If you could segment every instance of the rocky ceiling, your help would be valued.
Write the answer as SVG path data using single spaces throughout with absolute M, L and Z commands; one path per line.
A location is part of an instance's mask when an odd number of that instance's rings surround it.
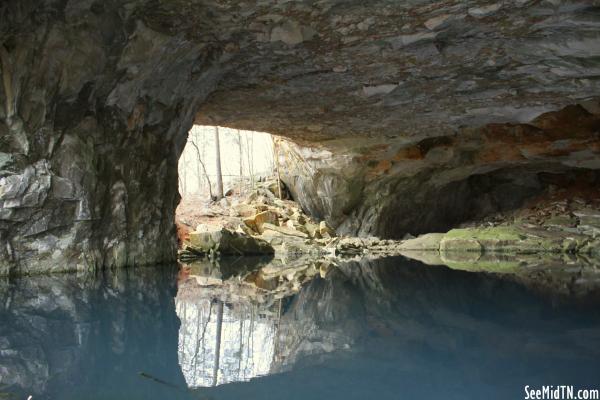
M 247 30 L 229 36 L 225 48 L 237 53 L 226 74 L 198 115 L 197 122 L 255 129 L 293 138 L 313 141 L 360 135 L 369 137 L 413 139 L 448 134 L 463 127 L 505 122 L 528 122 L 542 113 L 600 95 L 600 51 L 600 7 L 594 8 L 591 1 L 502 1 L 498 2 L 452 1 L 328 1 L 302 2 L 266 2 L 257 10 L 254 4 L 242 3 L 236 8 L 237 22 Z
M 539 180 L 540 172 L 562 173 L 598 168 L 598 97 L 600 93 L 600 4 L 596 1 L 523 0 L 505 1 L 336 1 L 68 0 L 5 0 L 0 6 L 0 173 L 0 273 L 22 273 L 173 261 L 175 254 L 173 211 L 177 203 L 177 160 L 192 122 L 266 131 L 290 138 L 303 147 L 290 144 L 284 158 L 290 162 L 286 180 L 305 207 L 332 220 L 343 232 L 396 236 L 406 231 L 408 207 L 396 204 L 424 204 L 437 211 L 452 208 L 485 181 L 488 187 L 526 175 Z M 541 126 L 525 124 L 576 104 L 566 115 L 574 120 Z M 415 158 L 421 165 L 407 182 L 404 160 Z M 546 145 L 541 162 L 531 151 L 537 141 Z M 528 142 L 527 154 L 516 155 L 515 142 Z M 386 209 L 369 207 L 385 197 Z M 344 199 L 343 207 L 332 207 L 336 198 Z M 436 226 L 433 222 L 416 228 L 423 231 Z M 396 210 L 383 224 L 380 215 Z M 327 196 L 324 204 L 316 204 L 318 194 Z M 585 126 L 574 133 L 570 128 L 580 122 Z

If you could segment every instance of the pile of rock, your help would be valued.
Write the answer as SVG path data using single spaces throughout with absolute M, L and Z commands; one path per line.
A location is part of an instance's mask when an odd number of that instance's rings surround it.
M 244 201 L 231 203 L 227 209 L 222 212 L 231 218 L 226 226 L 213 226 L 204 224 L 198 225 L 194 231 L 189 233 L 188 239 L 180 252 L 180 258 L 183 262 L 206 254 L 212 257 L 220 255 L 247 255 L 270 254 L 276 251 L 285 253 L 322 255 L 325 251 L 324 247 L 328 245 L 336 235 L 335 230 L 324 221 L 317 222 L 306 216 L 294 201 L 278 199 L 275 194 L 278 190 L 276 181 L 268 181 L 259 183 L 253 191 Z M 218 207 L 224 207 L 221 201 Z
M 433 251 L 446 254 L 447 259 L 453 253 L 483 254 L 499 253 L 515 255 L 548 253 L 559 254 L 577 254 L 581 257 L 600 258 L 600 202 L 575 198 L 565 200 L 548 198 L 533 205 L 511 212 L 496 215 L 486 221 L 462 226 L 445 233 L 432 233 L 402 241 L 384 240 L 377 238 L 337 237 L 335 231 L 324 221 L 317 222 L 305 215 L 295 202 L 276 198 L 277 184 L 270 181 L 260 183 L 252 193 L 243 201 L 231 204 L 227 212 L 232 221 L 226 226 L 230 229 L 198 226 L 195 232 L 191 232 L 182 258 L 206 254 L 213 256 L 221 254 L 230 255 L 282 254 L 286 256 L 300 257 L 304 255 L 318 256 L 329 255 L 337 257 L 402 255 L 413 257 L 413 251 Z
M 262 186 L 258 186 L 255 190 L 244 202 L 232 205 L 230 215 L 242 217 L 242 229 L 252 235 L 279 236 L 283 235 L 303 238 L 318 239 L 336 237 L 335 232 L 325 221 L 315 222 L 302 211 L 294 201 L 278 199 L 272 191 L 277 187 L 266 181 Z

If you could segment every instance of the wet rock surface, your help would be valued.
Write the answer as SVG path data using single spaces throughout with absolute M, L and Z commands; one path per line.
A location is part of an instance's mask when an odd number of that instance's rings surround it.
M 598 9 L 588 1 L 548 2 L 368 2 L 256 2 L 154 1 L 144 0 L 96 2 L 11 0 L 0 5 L 0 59 L 2 71 L 0 98 L 0 274 L 21 274 L 172 261 L 177 257 L 173 211 L 178 203 L 176 167 L 189 128 L 194 121 L 271 132 L 313 147 L 313 153 L 298 156 L 283 175 L 295 197 L 317 220 L 325 220 L 341 232 L 395 238 L 441 229 L 469 218 L 456 205 L 485 214 L 493 200 L 474 208 L 464 200 L 485 192 L 492 200 L 501 194 L 482 188 L 508 180 L 524 199 L 542 171 L 565 173 L 574 169 L 598 169 L 597 105 L 598 87 Z M 416 207 L 435 209 L 428 217 L 405 215 Z M 552 113 L 571 105 L 566 120 Z M 511 206 L 505 198 L 499 207 Z
M 403 242 L 398 246 L 401 254 L 431 265 L 445 265 L 458 270 L 504 274 L 513 279 L 527 281 L 529 286 L 539 286 L 558 293 L 584 293 L 600 279 L 600 250 L 598 218 L 599 203 L 597 198 L 587 199 L 573 195 L 574 189 L 569 194 L 559 192 L 549 199 L 545 198 L 514 212 L 492 216 L 484 223 L 470 223 L 461 228 L 451 230 L 445 233 L 426 234 Z

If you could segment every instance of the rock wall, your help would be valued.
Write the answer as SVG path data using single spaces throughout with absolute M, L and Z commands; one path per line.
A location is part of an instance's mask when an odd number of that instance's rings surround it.
M 481 158 L 496 159 L 494 170 L 534 162 L 536 149 L 528 148 L 523 160 L 516 154 L 498 150 L 515 143 L 515 134 L 536 137 L 538 130 L 514 132 L 520 124 L 484 131 L 472 129 L 491 123 L 524 123 L 544 113 L 582 102 L 595 111 L 598 105 L 589 101 L 600 93 L 598 31 L 600 12 L 588 1 L 472 1 L 340 2 L 335 0 L 300 2 L 269 0 L 260 2 L 164 0 L 93 1 L 89 0 L 10 0 L 0 4 L 0 274 L 82 269 L 113 265 L 118 266 L 173 260 L 175 256 L 174 210 L 177 203 L 177 161 L 192 121 L 271 132 L 314 147 L 328 142 L 336 160 L 316 176 L 318 190 L 304 190 L 305 207 L 332 220 L 346 232 L 398 235 L 407 224 L 417 224 L 417 232 L 433 228 L 438 214 L 462 206 L 468 184 L 440 192 L 438 185 L 465 180 L 466 175 L 486 172 L 485 161 L 457 162 L 465 166 L 454 179 L 441 168 L 474 152 L 468 148 L 495 142 Z M 597 167 L 597 135 L 591 144 L 578 136 L 572 147 L 566 130 L 563 138 L 551 141 L 556 148 L 542 152 L 541 158 L 559 157 L 561 164 L 587 168 Z M 425 177 L 403 180 L 382 178 L 372 186 L 371 174 L 388 174 L 395 156 L 403 167 L 414 162 Z M 439 208 L 422 224 L 423 215 L 405 221 L 405 212 L 417 206 Z M 336 165 L 350 166 L 358 171 L 327 172 Z M 343 207 L 332 212 L 325 205 L 342 203 Z M 327 199 L 314 199 L 314 193 L 325 193 Z M 348 153 L 359 157 L 346 165 Z M 564 152 L 574 155 L 565 162 Z M 383 211 L 399 209 L 390 216 Z
M 279 156 L 284 180 L 294 197 L 312 214 L 330 221 L 342 234 L 365 235 L 400 238 L 405 235 L 447 230 L 459 223 L 519 207 L 525 200 L 548 190 L 555 190 L 575 183 L 593 188 L 600 182 L 600 136 L 600 112 L 588 104 L 568 106 L 558 111 L 543 114 L 526 124 L 490 124 L 477 128 L 464 129 L 456 134 L 434 137 L 412 142 L 405 139 L 380 141 L 374 139 L 330 140 L 317 149 L 303 147 L 290 142 L 283 142 Z
M 177 184 L 177 161 L 199 102 L 204 99 L 219 73 L 210 58 L 211 52 L 204 43 L 192 43 L 183 34 L 171 35 L 151 27 L 152 17 L 140 13 L 139 4 L 115 2 L 16 1 L 3 4 L 0 36 L 3 85 L 0 91 L 0 165 L 0 273 L 27 273 L 84 269 L 100 266 L 143 264 L 174 260 L 176 244 L 173 214 L 178 201 Z

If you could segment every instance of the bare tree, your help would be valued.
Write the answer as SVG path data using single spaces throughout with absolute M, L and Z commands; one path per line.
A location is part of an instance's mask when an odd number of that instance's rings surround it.
M 246 147 L 246 152 L 248 168 L 248 172 L 250 176 L 251 186 L 251 191 L 254 187 L 254 176 L 253 159 L 253 155 L 254 151 L 253 146 L 254 139 L 253 136 L 253 132 L 249 132 L 245 135 Z
M 179 169 L 182 173 L 178 174 L 180 175 L 181 188 L 182 193 L 182 197 L 186 197 L 187 193 L 187 162 L 185 148 L 180 157 L 180 162 L 183 166 L 183 168 L 179 168 Z M 182 174 L 183 176 L 182 178 L 181 176 Z
M 224 197 L 223 188 L 223 182 L 221 168 L 220 140 L 219 139 L 219 128 L 215 126 L 215 136 L 216 158 L 216 183 L 217 189 L 216 200 L 220 200 Z
M 204 163 L 203 163 L 200 151 L 197 145 L 194 141 L 190 141 L 188 142 L 192 145 L 195 150 L 198 163 L 202 168 L 206 180 L 208 185 L 210 198 L 213 199 L 212 188 L 209 176 L 207 173 Z
M 273 145 L 273 159 L 276 170 L 277 175 L 277 179 L 278 193 L 280 199 L 282 199 L 282 195 L 281 178 L 279 164 L 279 139 L 274 136 L 270 136 L 272 137 Z
M 196 161 L 195 166 L 197 185 L 197 191 L 199 194 L 203 192 L 202 191 L 204 184 L 204 178 L 201 171 L 202 160 L 199 149 L 196 143 L 200 141 L 198 136 L 198 132 L 194 132 L 193 129 L 190 133 L 190 137 L 189 142 L 194 146 L 196 155 Z
M 237 133 L 237 141 L 239 152 L 239 186 L 240 194 L 242 193 L 243 183 L 243 159 L 242 144 L 242 140 L 240 131 L 238 128 Z

